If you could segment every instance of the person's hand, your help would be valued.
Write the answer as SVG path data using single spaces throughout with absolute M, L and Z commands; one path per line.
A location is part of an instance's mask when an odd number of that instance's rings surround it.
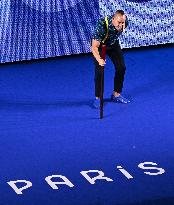
M 123 15 L 124 22 L 122 26 L 122 31 L 124 32 L 125 31 L 126 23 L 126 15 Z
M 98 61 L 98 62 L 100 66 L 104 66 L 106 63 L 101 57 Z

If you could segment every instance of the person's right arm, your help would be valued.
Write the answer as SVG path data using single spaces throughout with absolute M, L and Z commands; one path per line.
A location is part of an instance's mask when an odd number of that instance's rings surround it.
M 105 62 L 101 57 L 99 53 L 99 51 L 100 41 L 98 41 L 94 39 L 92 39 L 92 43 L 91 50 L 93 54 L 93 55 L 98 62 L 100 66 L 104 66 L 105 64 Z
M 105 22 L 103 17 L 102 19 L 99 20 L 97 24 L 93 35 L 92 42 L 91 50 L 93 54 L 93 55 L 98 62 L 100 66 L 104 66 L 105 62 L 101 57 L 99 53 L 99 47 L 102 41 L 106 34 L 106 32 L 104 26 Z

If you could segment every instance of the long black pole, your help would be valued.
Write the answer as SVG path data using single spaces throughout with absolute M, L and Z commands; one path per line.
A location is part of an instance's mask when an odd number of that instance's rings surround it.
M 101 86 L 100 101 L 100 119 L 104 118 L 103 117 L 103 101 L 104 87 L 104 66 L 102 66 L 101 69 Z M 102 45 L 101 57 L 104 61 L 106 58 L 106 45 Z

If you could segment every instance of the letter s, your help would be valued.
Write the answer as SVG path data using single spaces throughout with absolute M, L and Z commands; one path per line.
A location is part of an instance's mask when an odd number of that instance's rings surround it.
M 165 171 L 163 168 L 154 167 L 150 166 L 144 166 L 147 165 L 158 165 L 156 163 L 152 162 L 143 162 L 145 163 L 141 163 L 137 166 L 140 168 L 144 170 L 157 170 L 157 172 L 153 173 L 155 172 L 144 172 L 145 174 L 150 175 L 160 175 L 166 172 Z

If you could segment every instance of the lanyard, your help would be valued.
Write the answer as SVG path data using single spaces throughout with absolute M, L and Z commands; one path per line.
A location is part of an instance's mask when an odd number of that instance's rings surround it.
M 108 36 L 109 31 L 108 26 L 108 19 L 106 15 L 105 20 L 106 26 L 107 32 L 106 30 L 106 35 L 102 42 L 104 45 L 104 43 L 106 40 Z

